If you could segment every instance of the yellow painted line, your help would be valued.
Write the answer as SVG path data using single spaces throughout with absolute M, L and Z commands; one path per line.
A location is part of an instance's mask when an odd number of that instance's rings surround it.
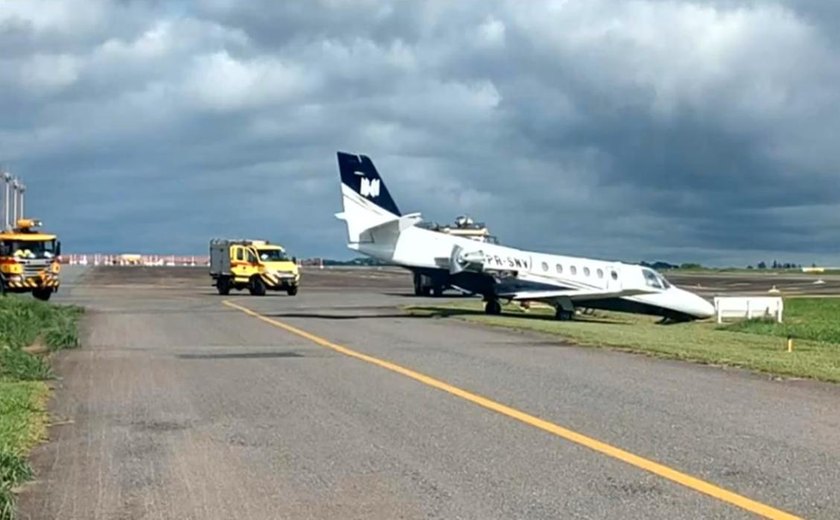
M 224 304 L 271 325 L 306 339 L 326 348 L 405 376 L 485 408 L 529 425 L 666 479 L 758 515 L 775 520 L 793 520 L 799 517 L 751 499 L 651 460 L 634 454 L 603 442 L 497 402 L 394 363 L 361 353 L 290 325 L 273 319 L 226 299 Z

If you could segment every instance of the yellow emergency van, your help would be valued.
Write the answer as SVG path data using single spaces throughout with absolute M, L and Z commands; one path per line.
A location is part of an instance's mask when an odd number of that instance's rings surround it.
M 282 246 L 263 240 L 243 240 L 213 239 L 210 243 L 210 275 L 219 294 L 226 295 L 232 290 L 247 290 L 253 295 L 260 296 L 265 295 L 267 291 L 285 291 L 289 296 L 297 295 L 300 281 L 300 275 L 296 257 L 289 257 Z
M 51 295 L 59 289 L 61 268 L 59 259 L 61 246 L 56 235 L 42 232 L 38 230 L 42 223 L 34 219 L 20 219 L 13 228 L 0 232 L 0 293 L 32 293 L 34 297 L 45 301 L 50 299 Z

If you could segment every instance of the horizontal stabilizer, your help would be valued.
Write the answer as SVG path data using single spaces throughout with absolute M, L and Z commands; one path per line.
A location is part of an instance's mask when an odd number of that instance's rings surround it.
M 403 231 L 419 223 L 422 219 L 420 213 L 412 213 L 374 226 L 362 231 L 360 238 L 360 242 L 385 242 L 396 241 L 397 236 Z

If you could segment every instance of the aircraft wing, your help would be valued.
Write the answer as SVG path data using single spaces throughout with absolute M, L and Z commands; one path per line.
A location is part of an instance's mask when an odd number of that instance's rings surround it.
M 610 291 L 586 289 L 559 289 L 557 290 L 530 290 L 499 294 L 499 297 L 519 301 L 552 301 L 563 298 L 567 298 L 573 302 L 581 302 L 600 299 L 633 296 L 655 292 L 637 289 L 617 291 Z
M 652 289 L 639 288 L 612 290 L 595 287 L 558 287 L 554 289 L 549 286 L 557 284 L 558 280 L 533 274 L 523 274 L 517 277 L 523 280 L 539 283 L 547 288 L 526 289 L 510 292 L 506 294 L 499 294 L 500 297 L 514 300 L 551 301 L 568 298 L 571 302 L 583 302 L 589 300 L 634 296 L 658 292 Z

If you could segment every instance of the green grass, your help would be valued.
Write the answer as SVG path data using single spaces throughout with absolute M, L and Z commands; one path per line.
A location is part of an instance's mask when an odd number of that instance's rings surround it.
M 785 300 L 784 318 L 782 324 L 766 320 L 753 320 L 737 322 L 727 326 L 727 330 L 738 331 L 748 333 L 805 339 L 840 345 L 840 298 L 792 298 Z
M 0 345 L 15 349 L 31 345 L 40 339 L 53 350 L 78 346 L 77 323 L 82 311 L 79 307 L 52 305 L 26 297 L 9 296 L 0 299 Z
M 0 519 L 6 520 L 14 517 L 14 495 L 12 491 L 14 487 L 31 478 L 31 469 L 24 458 L 33 445 L 43 438 L 46 425 L 45 405 L 48 392 L 47 386 L 42 382 L 8 382 L 0 382 Z
M 26 456 L 33 445 L 43 438 L 46 422 L 45 404 L 48 394 L 48 386 L 42 381 L 51 377 L 48 360 L 44 352 L 76 347 L 79 343 L 77 326 L 82 310 L 74 307 L 52 305 L 25 297 L 10 296 L 0 298 L 0 520 L 14 519 L 14 487 L 31 478 L 31 470 L 26 461 Z M 34 349 L 42 353 L 32 353 L 26 347 L 43 347 Z
M 739 367 L 781 376 L 809 378 L 840 383 L 840 323 L 832 323 L 831 318 L 840 308 L 840 299 L 816 299 L 798 298 L 785 300 L 786 323 L 781 325 L 752 322 L 748 324 L 734 323 L 721 326 L 708 322 L 697 322 L 667 325 L 657 324 L 655 318 L 627 314 L 599 312 L 591 316 L 582 316 L 571 322 L 554 321 L 552 309 L 533 309 L 526 314 L 516 306 L 506 306 L 502 316 L 486 316 L 477 301 L 429 306 L 406 307 L 409 313 L 454 318 L 486 325 L 555 335 L 582 346 L 603 347 L 701 363 Z M 793 353 L 786 352 L 786 337 L 789 332 L 796 338 Z
M 51 372 L 48 362 L 41 356 L 32 355 L 19 349 L 4 348 L 0 346 L 0 380 L 34 381 L 47 379 L 51 376 Z

